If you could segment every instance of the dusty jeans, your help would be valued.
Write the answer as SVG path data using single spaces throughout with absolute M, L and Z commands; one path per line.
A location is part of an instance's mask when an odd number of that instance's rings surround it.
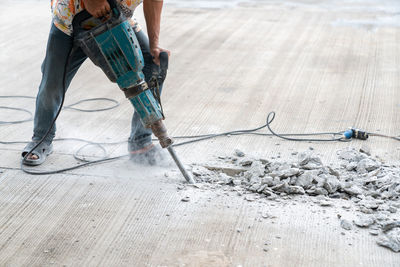
M 44 136 L 57 112 L 62 100 L 63 92 L 63 81 L 65 66 L 67 64 L 69 53 L 73 45 L 73 38 L 62 32 L 52 24 L 47 45 L 46 55 L 42 67 L 42 78 L 36 100 L 36 107 L 34 121 L 34 131 L 32 141 L 38 141 Z M 144 127 L 141 122 L 139 115 L 135 112 L 132 118 L 131 125 L 131 132 L 128 145 L 128 150 L 137 150 L 151 143 L 151 130 Z M 148 38 L 142 31 L 135 34 L 138 40 L 144 57 L 145 65 L 143 71 L 147 82 L 151 77 L 151 64 L 154 64 L 150 52 Z M 66 87 L 68 88 L 72 79 L 81 65 L 87 57 L 80 48 L 74 50 L 66 70 Z M 46 143 L 50 144 L 55 136 L 56 127 L 54 126 L 45 141 Z M 115 90 L 118 90 L 117 85 Z

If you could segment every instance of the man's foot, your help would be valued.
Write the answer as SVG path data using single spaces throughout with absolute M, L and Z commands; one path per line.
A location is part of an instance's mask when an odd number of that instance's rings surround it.
M 52 153 L 53 149 L 53 148 L 52 144 L 47 144 L 43 142 L 37 147 L 27 156 L 25 155 L 36 146 L 38 142 L 33 141 L 29 143 L 28 143 L 24 149 L 21 155 L 22 157 L 23 164 L 31 166 L 36 166 L 42 164 L 46 159 L 48 155 Z
M 141 149 L 130 151 L 129 150 L 130 156 L 130 160 L 134 161 L 133 162 L 150 165 L 156 165 L 158 161 L 162 159 L 161 154 L 160 156 L 161 149 L 157 146 L 153 144 L 149 144 Z

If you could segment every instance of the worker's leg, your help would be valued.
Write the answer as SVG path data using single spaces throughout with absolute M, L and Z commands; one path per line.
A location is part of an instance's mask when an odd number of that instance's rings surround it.
M 67 89 L 73 77 L 86 58 L 86 56 L 81 49 L 74 50 L 68 63 L 68 61 L 73 44 L 73 38 L 64 33 L 58 29 L 52 24 L 47 45 L 46 55 L 42 67 L 42 80 L 39 87 L 39 91 L 36 100 L 36 108 L 34 120 L 34 132 L 32 140 L 37 141 L 43 137 L 51 125 L 61 104 L 63 93 L 63 83 L 64 73 L 66 69 L 65 86 Z M 54 126 L 45 140 L 46 143 L 50 144 L 55 136 L 55 124 Z M 66 68 L 65 65 L 69 64 Z
M 135 112 L 132 118 L 131 128 L 131 132 L 128 144 L 128 150 L 131 151 L 139 150 L 147 147 L 152 144 L 151 137 L 152 132 L 151 129 L 146 128 L 141 124 L 139 113 Z M 155 64 L 152 59 L 150 52 L 149 42 L 147 37 L 143 31 L 140 31 L 135 34 L 138 40 L 143 54 L 145 64 L 143 70 L 145 77 L 146 82 L 149 82 L 151 75 L 152 64 Z M 162 88 L 162 83 L 160 86 L 160 91 Z
M 58 29 L 52 24 L 47 45 L 46 55 L 42 65 L 42 80 L 39 87 L 39 91 L 36 100 L 36 107 L 34 119 L 34 128 L 32 140 L 23 150 L 22 157 L 33 148 L 37 142 L 43 138 L 50 127 L 52 122 L 56 115 L 61 103 L 63 95 L 63 89 L 64 72 L 66 71 L 65 81 L 66 89 L 79 68 L 86 58 L 86 56 L 81 49 L 77 49 L 70 53 L 73 43 L 72 37 L 67 35 Z M 42 144 L 42 145 L 33 151 L 24 162 L 24 164 L 33 165 L 41 164 L 45 160 L 46 156 L 51 150 L 51 143 L 55 135 L 55 124 Z M 71 56 L 69 61 L 67 59 Z M 64 66 L 68 63 L 67 67 Z

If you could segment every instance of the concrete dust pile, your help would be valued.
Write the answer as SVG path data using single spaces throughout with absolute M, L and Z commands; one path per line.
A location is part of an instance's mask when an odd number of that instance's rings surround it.
M 247 156 L 244 152 L 238 150 L 231 156 L 222 156 L 212 162 L 202 165 L 194 165 L 192 171 L 197 181 L 207 184 L 209 188 L 214 189 L 222 187 L 236 192 L 247 200 L 252 201 L 262 197 L 271 200 L 288 200 L 295 199 L 297 195 L 306 195 L 323 207 L 334 206 L 337 199 L 348 201 L 348 205 L 342 205 L 342 209 L 348 210 L 353 206 L 357 214 L 357 219 L 350 221 L 340 218 L 340 226 L 345 230 L 349 231 L 356 227 L 369 229 L 371 235 L 379 235 L 377 243 L 382 246 L 387 247 L 396 252 L 400 252 L 400 219 L 398 215 L 400 207 L 400 165 L 392 165 L 386 164 L 377 158 L 370 155 L 368 149 L 361 149 L 347 148 L 337 152 L 338 159 L 335 164 L 324 164 L 320 157 L 312 150 L 300 153 L 294 152 L 291 159 L 270 159 Z

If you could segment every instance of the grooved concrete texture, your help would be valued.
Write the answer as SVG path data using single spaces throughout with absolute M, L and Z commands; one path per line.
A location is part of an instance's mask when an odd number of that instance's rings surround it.
M 135 165 L 126 160 L 109 163 L 58 175 L 32 177 L 19 171 L 19 152 L 24 145 L 1 146 L 0 181 L 0 266 L 245 266 L 399 266 L 400 255 L 377 246 L 374 238 L 364 231 L 341 234 L 336 207 L 323 209 L 308 203 L 248 202 L 230 192 L 208 191 L 195 188 L 180 191 L 175 188 L 183 179 L 170 163 L 154 168 Z M 211 8 L 198 8 L 198 2 L 186 1 L 184 8 L 181 1 L 168 2 L 164 10 L 161 44 L 172 50 L 170 69 L 163 96 L 163 103 L 167 117 L 166 123 L 172 135 L 200 134 L 255 127 L 264 123 L 268 112 L 274 110 L 278 114 L 272 126 L 277 132 L 341 131 L 351 126 L 392 135 L 399 135 L 400 115 L 400 55 L 399 4 L 395 1 L 304 0 L 296 1 L 216 1 Z M 49 2 L 32 1 L 5 1 L 0 10 L 0 95 L 35 95 L 40 79 L 40 65 L 44 55 L 50 21 Z M 118 141 L 127 139 L 132 109 L 114 84 L 109 83 L 105 76 L 89 62 L 85 62 L 67 93 L 67 104 L 88 97 L 111 97 L 122 102 L 121 106 L 112 111 L 84 114 L 64 109 L 58 121 L 58 137 L 78 137 L 96 141 Z M 259 155 L 284 157 L 294 150 L 302 150 L 312 146 L 326 161 L 335 160 L 335 150 L 351 145 L 359 148 L 364 142 L 340 143 L 295 143 L 261 136 L 243 136 L 217 139 L 176 149 L 186 164 L 206 162 L 213 156 L 233 153 L 236 148 Z M 42 168 L 46 170 L 76 165 L 70 154 L 82 145 L 76 142 L 56 142 L 54 153 Z M 371 138 L 367 143 L 375 155 L 388 162 L 400 159 L 400 143 L 382 138 Z M 0 141 L 28 140 L 31 135 L 32 123 L 1 126 Z M 33 110 L 35 101 L 0 99 L 0 104 Z M 24 114 L 1 110 L 0 120 L 23 118 Z M 107 147 L 113 156 L 126 152 L 126 144 Z M 272 220 L 260 220 L 261 212 L 270 212 L 278 217 Z M 87 103 L 85 107 L 94 107 L 102 103 Z M 268 253 L 263 250 L 266 241 L 270 244 Z M 191 197 L 189 202 L 180 201 L 185 196 Z M 138 17 L 143 22 L 143 16 L 138 9 Z M 89 154 L 96 151 L 89 147 Z

